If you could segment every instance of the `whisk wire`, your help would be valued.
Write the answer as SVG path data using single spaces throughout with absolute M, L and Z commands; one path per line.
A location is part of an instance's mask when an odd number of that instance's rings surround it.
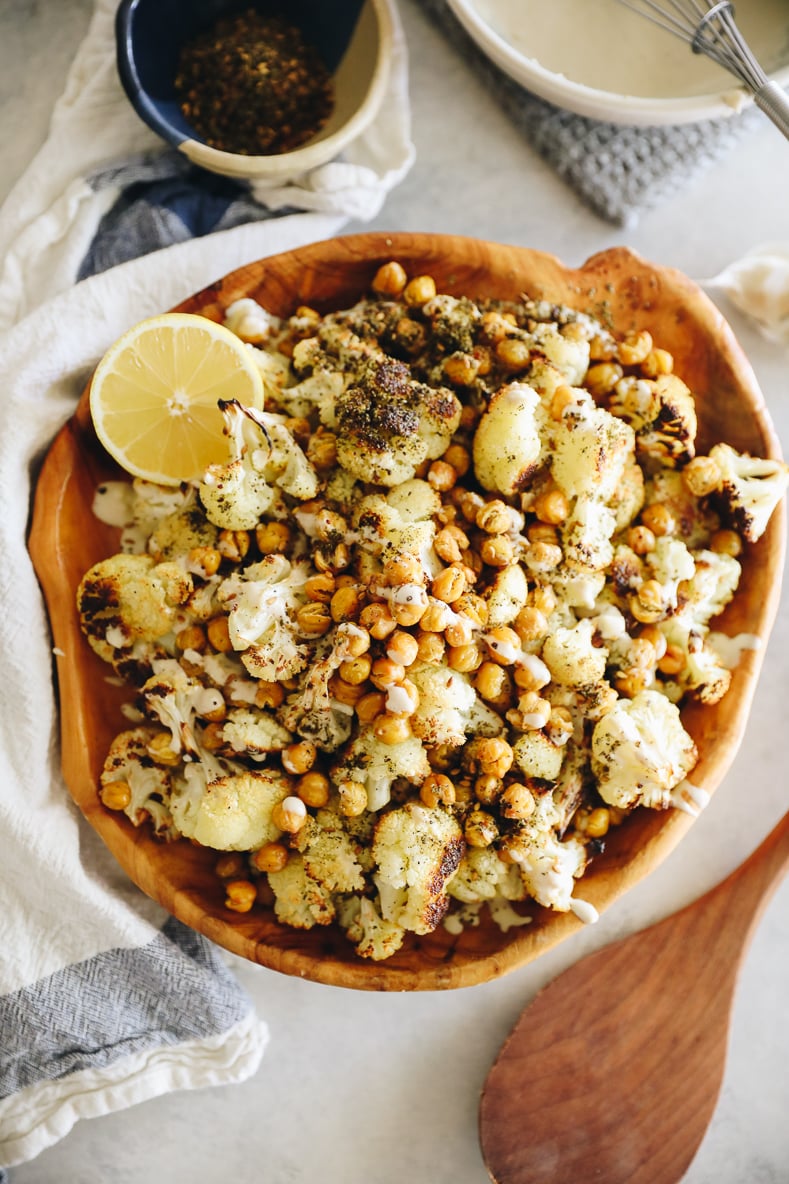
M 757 104 L 789 139 L 789 101 L 777 83 L 770 82 L 736 23 L 732 0 L 617 0 L 621 5 L 688 44 L 694 53 L 701 54 L 714 61 L 746 86 L 754 96 Z

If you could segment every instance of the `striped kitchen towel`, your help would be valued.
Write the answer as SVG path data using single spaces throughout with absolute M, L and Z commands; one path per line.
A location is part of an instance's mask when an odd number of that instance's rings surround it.
M 372 217 L 414 159 L 410 135 L 405 44 L 396 22 L 394 63 L 381 117 L 338 159 L 282 189 L 259 191 L 200 172 L 161 146 L 130 108 L 115 73 L 113 30 L 115 0 L 97 0 L 93 19 L 54 114 L 49 138 L 0 211 L 0 355 L 3 359 L 3 392 L 0 401 L 0 596 L 0 845 L 0 1170 L 31 1159 L 65 1136 L 78 1119 L 99 1116 L 169 1091 L 242 1081 L 257 1070 L 268 1039 L 267 1027 L 229 969 L 230 961 L 217 947 L 177 922 L 134 886 L 72 803 L 60 773 L 57 707 L 46 613 L 26 546 L 34 474 L 53 437 L 72 413 L 90 371 L 110 344 L 135 322 L 173 306 L 223 275 L 253 260 L 332 235 L 350 218 Z

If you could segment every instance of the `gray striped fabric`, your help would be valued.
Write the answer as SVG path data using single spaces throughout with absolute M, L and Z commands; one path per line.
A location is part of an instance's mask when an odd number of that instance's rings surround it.
M 705 168 L 731 148 L 764 117 L 754 108 L 739 116 L 679 126 L 631 127 L 592 120 L 553 106 L 525 90 L 496 67 L 478 48 L 451 12 L 444 0 L 422 0 L 423 8 L 492 93 L 534 149 L 598 216 L 618 225 L 633 226 L 642 213 L 669 200 Z
M 127 1056 L 153 1047 L 172 1046 L 194 1039 L 206 1039 L 230 1029 L 250 1012 L 252 1003 L 224 964 L 219 949 L 172 918 L 150 944 L 140 948 L 111 950 L 57 972 L 47 978 L 0 999 L 0 1031 L 4 1034 L 0 1053 L 0 1099 L 45 1080 L 55 1080 L 86 1069 L 102 1069 Z

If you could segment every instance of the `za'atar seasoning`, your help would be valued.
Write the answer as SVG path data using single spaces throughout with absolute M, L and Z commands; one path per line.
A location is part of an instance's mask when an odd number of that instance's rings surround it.
M 175 88 L 182 112 L 199 137 L 216 149 L 245 155 L 278 154 L 297 148 L 325 126 L 334 106 L 333 81 L 316 48 L 306 43 L 300 30 L 278 16 L 264 16 L 251 9 L 234 17 L 221 19 L 213 27 L 184 46 L 179 59 Z

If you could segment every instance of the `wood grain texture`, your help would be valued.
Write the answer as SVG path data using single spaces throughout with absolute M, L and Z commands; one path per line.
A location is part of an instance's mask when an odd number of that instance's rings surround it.
M 361 961 L 334 927 L 302 932 L 280 926 L 263 910 L 240 916 L 224 909 L 222 890 L 212 871 L 214 855 L 182 841 L 165 847 L 101 805 L 97 796 L 98 773 L 111 738 L 125 725 L 118 709 L 125 693 L 107 684 L 107 670 L 82 639 L 73 596 L 80 578 L 92 563 L 117 549 L 117 532 L 96 521 L 90 511 L 95 487 L 102 480 L 122 476 L 103 451 L 92 430 L 86 391 L 72 420 L 61 431 L 46 458 L 37 487 L 30 549 L 48 606 L 55 645 L 65 654 L 58 661 L 63 771 L 72 796 L 134 881 L 176 916 L 239 955 L 278 970 L 335 985 L 378 990 L 442 989 L 470 985 L 495 978 L 535 957 L 574 932 L 581 925 L 572 915 L 531 908 L 532 924 L 503 933 L 487 921 L 455 938 L 442 929 L 426 938 L 411 938 L 399 953 L 381 965 Z M 275 314 L 288 315 L 303 303 L 324 311 L 349 305 L 366 293 L 380 263 L 397 258 L 409 274 L 432 273 L 440 291 L 477 297 L 517 298 L 522 292 L 593 312 L 620 332 L 647 326 L 660 344 L 674 354 L 678 370 L 696 393 L 702 448 L 723 437 L 738 448 L 773 457 L 780 450 L 754 375 L 724 319 L 704 294 L 680 273 L 655 267 L 622 248 L 598 254 L 579 269 L 566 268 L 554 257 L 529 250 L 451 236 L 377 233 L 338 238 L 247 265 L 184 302 L 179 308 L 221 321 L 225 307 L 242 296 L 251 296 Z M 584 880 L 583 895 L 601 911 L 662 860 L 686 832 L 692 820 L 684 813 L 641 811 L 619 828 Z M 713 791 L 740 745 L 764 649 L 745 653 L 726 698 L 713 708 L 688 707 L 684 719 L 702 754 L 693 782 Z M 747 553 L 741 590 L 721 621 L 723 631 L 756 633 L 766 642 L 776 612 L 783 558 L 785 521 L 781 508 L 763 538 Z
M 674 1184 L 684 1176 L 711 1121 L 723 1078 L 731 1013 L 739 970 L 758 916 L 789 865 L 789 814 L 747 861 L 714 890 L 670 918 L 581 960 L 543 989 L 525 1010 L 502 1049 L 485 1083 L 480 1106 L 480 1139 L 486 1166 L 495 1184 Z

